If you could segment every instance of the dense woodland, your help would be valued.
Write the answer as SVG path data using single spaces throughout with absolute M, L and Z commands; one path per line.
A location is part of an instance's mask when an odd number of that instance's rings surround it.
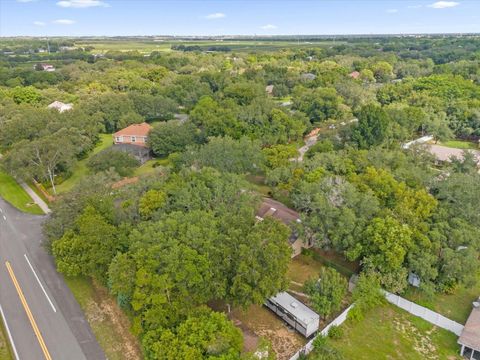
M 146 359 L 238 359 L 250 356 L 242 353 L 242 334 L 225 315 L 207 306 L 214 301 L 237 307 L 261 303 L 287 286 L 286 272 L 291 253 L 287 240 L 292 229 L 273 219 L 255 222 L 255 213 L 262 196 L 246 175 L 263 179 L 272 196 L 300 212 L 303 219 L 297 230 L 304 239 L 313 239 L 316 247 L 338 251 L 348 260 L 360 264 L 363 274 L 374 277 L 384 289 L 399 293 L 406 291 L 409 272 L 420 277 L 422 289 L 431 294 L 454 291 L 458 285 L 471 283 L 480 264 L 480 174 L 472 156 L 439 166 L 430 154 L 418 147 L 402 151 L 401 144 L 427 133 L 438 141 L 461 139 L 477 142 L 480 137 L 480 39 L 474 37 L 360 39 L 305 48 L 286 47 L 275 51 L 237 52 L 198 46 L 148 54 L 109 51 L 103 56 L 93 56 L 94 49 L 48 54 L 24 53 L 39 44 L 34 41 L 3 41 L 4 52 L 17 54 L 0 55 L 0 147 L 2 167 L 17 179 L 36 179 L 55 193 L 55 186 L 71 176 L 76 162 L 88 156 L 103 133 L 110 134 L 130 124 L 147 121 L 154 125 L 148 140 L 154 154 L 169 161 L 131 186 L 111 186 L 139 165 L 127 155 L 106 150 L 89 159 L 91 174 L 52 204 L 54 210 L 44 229 L 59 270 L 65 274 L 90 276 L 108 288 L 133 321 L 133 331 L 141 340 Z M 306 134 L 319 127 L 319 140 L 306 154 L 303 161 L 294 160 Z M 55 100 L 73 104 L 73 110 L 60 113 L 46 107 Z M 56 72 L 36 71 L 33 66 L 40 61 L 56 65 Z M 188 114 L 187 122 L 173 119 L 178 112 Z M 273 94 L 265 92 L 266 85 L 273 85 Z M 312 294 L 317 284 L 309 283 Z

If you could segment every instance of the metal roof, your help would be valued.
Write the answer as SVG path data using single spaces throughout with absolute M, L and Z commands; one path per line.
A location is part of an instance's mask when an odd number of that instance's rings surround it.
M 286 310 L 296 318 L 298 322 L 302 324 L 306 327 L 310 324 L 315 322 L 318 323 L 319 319 L 319 315 L 297 299 L 286 292 L 281 292 L 276 295 L 270 298 L 270 301 L 276 303 Z
M 458 344 L 459 343 L 477 351 L 480 351 L 480 307 L 474 307 L 470 315 L 458 340 Z

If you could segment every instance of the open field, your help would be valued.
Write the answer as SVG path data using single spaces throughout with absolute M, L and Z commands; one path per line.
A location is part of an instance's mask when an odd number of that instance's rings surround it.
M 88 169 L 86 165 L 90 157 L 107 148 L 113 144 L 112 134 L 100 134 L 100 141 L 89 155 L 89 156 L 84 159 L 80 160 L 76 165 L 71 176 L 56 187 L 57 193 L 61 194 L 70 190 L 88 173 Z
M 7 340 L 7 336 L 2 322 L 0 318 L 0 360 L 12 360 L 12 358 Z
M 462 324 L 465 323 L 472 309 L 472 302 L 480 296 L 480 272 L 477 277 L 477 283 L 472 286 L 464 286 L 460 287 L 452 294 L 436 294 L 432 299 L 419 290 L 412 287 L 410 287 L 404 296 L 408 299 L 428 308 L 440 313 L 449 318 Z
M 345 359 L 368 360 L 373 359 L 404 360 L 402 359 L 417 360 L 442 359 L 449 360 L 462 359 L 459 355 L 459 347 L 456 342 L 457 336 L 445 330 L 436 327 L 423 320 L 412 315 L 392 305 L 386 305 L 368 313 L 361 322 L 352 322 L 348 320 L 341 327 L 345 331 L 341 339 L 329 340 L 329 343 L 343 354 Z
M 125 359 L 138 360 L 143 359 L 138 341 L 130 332 L 130 321 L 126 315 L 121 311 L 116 302 L 108 293 L 106 289 L 86 278 L 80 277 L 75 278 L 64 278 L 82 308 L 89 323 L 99 343 L 109 360 L 121 360 Z
M 317 41 L 313 42 L 297 41 L 274 41 L 234 40 L 212 41 L 205 40 L 201 41 L 184 41 L 180 40 L 176 41 L 172 40 L 159 41 L 147 40 L 133 40 L 127 41 L 119 40 L 97 39 L 99 40 L 90 39 L 86 40 L 79 40 L 74 43 L 78 47 L 85 47 L 90 46 L 94 47 L 93 53 L 112 51 L 138 51 L 144 53 L 149 53 L 153 51 L 171 51 L 171 45 L 199 46 L 206 51 L 209 46 L 224 46 L 228 47 L 233 51 L 273 51 L 285 48 L 301 48 L 324 47 L 332 44 L 332 41 Z M 346 42 L 336 41 L 335 44 L 347 44 Z
M 14 178 L 9 175 L 0 168 L 0 196 L 7 201 L 20 210 L 29 213 L 33 214 L 42 215 L 43 211 L 36 205 L 27 193 L 23 189 L 15 180 Z

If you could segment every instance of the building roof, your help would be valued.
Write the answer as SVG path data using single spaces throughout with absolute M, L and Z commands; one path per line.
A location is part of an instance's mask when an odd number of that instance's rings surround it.
M 67 104 L 64 103 L 59 101 L 55 101 L 48 105 L 48 108 L 52 108 L 57 110 L 60 112 L 61 112 L 73 109 L 73 105 L 69 103 Z
M 269 216 L 279 220 L 288 225 L 295 222 L 300 222 L 300 218 L 299 214 L 295 211 L 289 208 L 283 204 L 270 198 L 264 198 L 260 207 L 257 212 L 257 216 L 263 219 L 264 218 Z
M 319 315 L 297 299 L 286 292 L 281 292 L 276 295 L 270 298 L 269 300 L 279 305 L 293 315 L 297 320 L 300 323 L 305 327 L 312 323 L 319 323 Z
M 462 344 L 468 347 L 477 351 L 480 351 L 480 307 L 474 307 L 470 315 L 458 340 L 458 343 Z
M 316 79 L 316 75 L 312 73 L 303 73 L 305 74 L 301 74 L 301 78 L 305 80 L 312 80 Z
M 114 134 L 115 138 L 117 136 L 147 136 L 150 131 L 153 127 L 147 123 L 143 122 L 145 123 L 137 124 L 133 124 L 115 133 Z
M 428 149 L 430 153 L 434 155 L 438 160 L 443 161 L 450 161 L 451 157 L 455 157 L 459 159 L 463 159 L 463 152 L 468 151 L 472 152 L 475 156 L 479 165 L 480 165 L 480 151 L 474 150 L 466 150 L 462 149 L 454 148 L 433 144 L 432 145 L 428 145 Z
M 354 71 L 349 74 L 349 75 L 351 78 L 356 79 L 360 76 L 360 72 L 356 71 Z

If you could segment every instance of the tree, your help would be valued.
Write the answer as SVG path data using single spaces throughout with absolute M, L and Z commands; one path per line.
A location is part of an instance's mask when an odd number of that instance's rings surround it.
M 32 177 L 45 181 L 49 181 L 55 194 L 56 194 L 55 182 L 55 178 L 58 171 L 63 171 L 68 172 L 75 162 L 73 145 L 66 137 L 58 137 L 54 135 L 46 136 L 31 142 L 24 141 L 17 143 L 15 147 L 8 153 L 4 161 L 7 169 L 13 176 L 25 179 Z
M 371 104 L 369 105 L 363 106 L 357 114 L 358 122 L 352 129 L 352 140 L 357 144 L 359 148 L 367 149 L 373 146 L 381 144 L 387 136 L 387 132 L 389 120 L 388 116 L 384 109 L 376 105 Z
M 412 231 L 408 225 L 402 224 L 390 216 L 383 218 L 375 218 L 366 229 L 363 236 L 362 246 L 363 262 L 366 269 L 380 273 L 380 280 L 383 286 L 392 291 L 402 291 L 406 285 L 406 279 L 407 273 L 404 267 L 404 262 L 407 254 L 413 243 L 412 238 Z
M 150 189 L 140 198 L 139 205 L 139 212 L 142 217 L 146 219 L 149 219 L 155 211 L 159 209 L 166 204 L 167 197 L 165 193 L 160 190 Z
M 108 223 L 106 219 L 92 206 L 87 206 L 76 220 L 74 228 L 66 232 L 60 239 L 53 242 L 52 247 L 52 251 L 55 258 L 58 270 L 68 276 L 74 276 L 83 275 L 93 277 L 105 284 L 107 279 L 107 274 L 108 268 L 112 260 L 116 253 L 120 248 L 120 244 L 117 240 L 118 232 L 114 226 Z
M 206 307 L 202 307 L 195 310 L 182 322 L 175 328 L 166 330 L 160 329 L 153 331 L 147 333 L 143 340 L 147 359 L 164 360 L 175 360 L 179 359 L 192 360 L 199 360 L 203 359 L 214 360 L 235 360 L 240 358 L 243 342 L 241 331 L 223 314 L 212 311 Z
M 198 168 L 205 167 L 212 167 L 222 171 L 241 174 L 248 173 L 258 173 L 263 169 L 264 163 L 264 157 L 261 151 L 260 141 L 253 141 L 245 137 L 239 140 L 235 140 L 229 137 L 218 138 L 210 138 L 208 143 L 197 147 L 191 146 L 187 147 L 186 151 L 182 154 L 181 161 L 185 166 L 194 166 Z
M 130 154 L 115 149 L 109 148 L 111 149 L 106 149 L 94 155 L 88 160 L 87 165 L 92 171 L 97 172 L 105 171 L 109 169 L 113 169 L 116 172 L 123 177 L 132 175 L 135 168 L 139 166 L 140 162 Z
M 304 291 L 309 295 L 314 308 L 323 318 L 327 318 L 331 314 L 339 310 L 342 301 L 347 291 L 347 280 L 339 273 L 334 268 L 324 267 L 321 270 L 320 275 L 318 279 L 310 279 L 305 282 L 304 287 Z
M 41 98 L 41 94 L 33 87 L 32 86 L 22 87 L 18 86 L 11 90 L 11 96 L 13 99 L 17 104 L 28 103 L 34 104 L 39 102 Z
M 373 73 L 376 80 L 380 82 L 386 82 L 390 80 L 394 77 L 393 71 L 393 67 L 387 62 L 383 61 L 379 61 L 371 66 L 371 69 Z
M 369 311 L 385 302 L 385 296 L 381 288 L 379 277 L 374 274 L 361 273 L 356 284 L 352 294 L 353 300 L 355 305 L 349 314 L 349 317 L 356 319 L 362 319 L 365 314 Z
M 200 140 L 197 130 L 193 124 L 189 122 L 185 123 L 173 120 L 167 122 L 161 123 L 157 125 L 149 132 L 148 143 L 155 155 L 160 156 L 165 156 L 175 152 L 183 151 L 188 145 L 192 145 Z
M 294 97 L 293 99 L 294 107 L 299 110 L 305 112 L 312 122 L 319 121 L 324 121 L 328 119 L 341 119 L 344 115 L 341 106 L 342 102 L 342 98 L 338 96 L 336 90 L 332 88 L 318 88 L 313 90 L 302 87 L 297 87 L 294 92 Z

